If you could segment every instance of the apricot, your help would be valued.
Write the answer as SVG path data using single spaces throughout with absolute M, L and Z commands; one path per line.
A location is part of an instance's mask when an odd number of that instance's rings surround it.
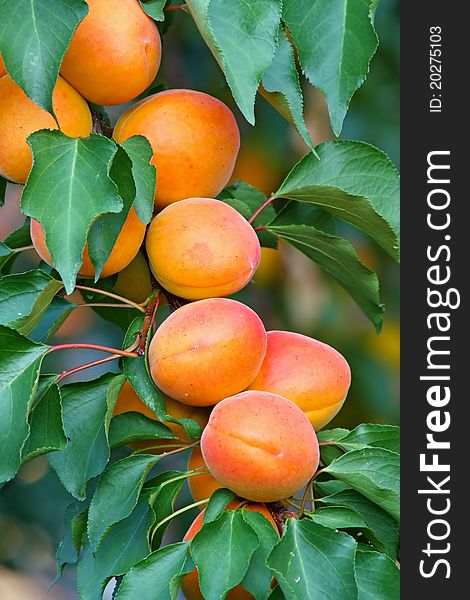
M 172 313 L 161 325 L 152 339 L 149 349 L 149 364 L 151 376 L 158 388 L 171 397 L 190 405 L 203 406 L 211 406 L 225 398 L 246 388 L 254 379 L 262 363 L 266 349 L 266 333 L 263 323 L 255 312 L 238 301 L 222 298 L 216 298 L 197 301 L 184 306 Z
M 1 54 L 0 55 L 0 77 L 3 77 L 7 72 L 6 68 L 3 61 Z
M 268 349 L 262 366 L 254 381 L 247 387 L 252 390 L 267 391 L 284 396 L 299 406 L 304 412 L 316 430 L 322 428 L 338 413 L 344 402 L 351 382 L 351 373 L 348 363 L 340 353 L 327 344 L 300 334 L 282 331 L 269 331 L 268 336 Z
M 140 221 L 134 209 L 131 208 L 123 227 L 117 238 L 116 242 L 107 261 L 105 263 L 101 273 L 101 277 L 106 277 L 121 271 L 131 262 L 136 255 L 144 239 L 146 226 Z M 33 244 L 40 257 L 51 266 L 52 262 L 51 256 L 46 244 L 45 235 L 44 231 L 40 223 L 34 219 L 31 219 L 30 231 Z M 85 278 L 94 278 L 95 270 L 89 256 L 87 245 L 86 244 L 83 254 L 83 262 L 80 268 L 79 275 Z
M 155 413 L 140 399 L 128 381 L 125 381 L 117 399 L 114 409 L 114 416 L 128 412 L 138 412 L 151 419 L 157 420 Z M 176 418 L 184 418 L 193 419 L 203 428 L 207 423 L 209 416 L 207 409 L 185 405 L 169 397 L 165 396 L 166 408 L 167 414 Z M 151 440 L 132 443 L 132 447 L 141 448 L 155 447 L 154 453 L 159 454 L 158 445 L 166 446 L 167 444 L 178 443 L 170 437 L 168 440 Z M 189 437 L 183 427 L 176 423 L 165 421 L 164 423 L 173 433 L 178 438 L 185 441 L 189 441 Z
M 188 478 L 188 485 L 192 496 L 195 502 L 209 498 L 218 489 L 223 487 L 211 474 L 202 474 L 194 476 Z M 202 453 L 199 447 L 195 447 L 192 451 L 189 458 L 187 468 L 188 470 L 192 470 L 207 466 L 202 455 Z
M 184 578 L 181 584 L 181 588 L 185 596 L 186 600 L 204 600 L 199 587 L 198 573 L 198 569 L 196 568 Z M 269 510 L 264 505 L 251 503 L 243 506 L 241 510 L 246 510 L 250 512 L 259 512 L 267 519 L 278 533 L 278 528 Z M 226 600 L 253 600 L 254 596 L 248 592 L 239 584 L 225 596 Z M 183 539 L 184 542 L 192 540 L 201 529 L 203 525 L 204 511 L 198 515 L 189 528 Z M 240 503 L 235 500 L 230 503 L 227 508 L 233 510 L 237 508 Z
M 148 139 L 154 152 L 152 162 L 157 167 L 156 204 L 157 208 L 162 208 L 172 203 L 186 198 L 199 197 L 214 198 L 224 187 L 230 178 L 234 167 L 240 144 L 240 135 L 234 115 L 227 106 L 217 99 L 201 92 L 183 89 L 174 89 L 155 94 L 137 103 L 121 116 L 114 129 L 114 137 L 119 143 L 135 135 L 143 135 Z
M 149 228 L 146 240 L 146 246 L 151 268 L 156 278 L 164 288 L 177 296 L 192 300 L 229 295 L 241 289 L 250 281 L 260 262 L 261 252 L 259 241 L 253 228 L 244 217 L 233 208 L 221 201 L 207 198 L 190 198 L 168 206 L 154 218 Z
M 215 479 L 241 497 L 260 502 L 274 502 L 291 496 L 305 485 L 316 471 L 319 461 L 319 448 L 315 432 L 304 413 L 291 401 L 281 396 L 267 392 L 247 391 L 225 399 L 214 408 L 201 438 L 201 451 L 208 468 Z
M 86 0 L 89 7 L 89 13 L 80 24 L 74 34 L 61 66 L 61 74 L 86 98 L 95 104 L 104 105 L 116 105 L 133 100 L 152 83 L 160 66 L 161 54 L 161 39 L 154 21 L 148 17 L 137 0 Z
M 86 137 L 92 132 L 92 120 L 90 111 L 86 102 L 74 88 L 59 76 L 53 92 L 53 107 L 59 126 L 53 116 L 30 100 L 19 86 L 13 81 L 9 75 L 5 75 L 0 80 L 0 174 L 11 181 L 24 184 L 29 174 L 32 164 L 32 156 L 30 148 L 26 140 L 31 133 L 41 129 L 59 129 L 69 137 Z
M 152 285 L 149 266 L 142 252 L 138 252 L 134 259 L 119 273 L 113 290 L 118 294 L 137 303 L 142 303 L 149 297 L 152 291 Z

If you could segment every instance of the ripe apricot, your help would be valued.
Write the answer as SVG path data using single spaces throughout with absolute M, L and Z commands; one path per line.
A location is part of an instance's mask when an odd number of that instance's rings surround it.
M 151 268 L 156 278 L 164 288 L 177 296 L 192 300 L 229 295 L 241 289 L 250 281 L 260 262 L 261 250 L 257 236 L 253 228 L 243 216 L 230 206 L 218 200 L 206 198 L 190 198 L 168 206 L 154 218 L 149 228 L 146 240 L 146 246 Z
M 211 406 L 225 398 L 246 388 L 254 379 L 264 358 L 266 347 L 266 333 L 263 323 L 255 312 L 243 304 L 234 300 L 222 298 L 216 298 L 197 301 L 179 308 L 162 323 L 152 340 L 149 349 L 149 367 L 154 382 L 164 393 L 184 403 L 199 406 Z
M 227 183 L 232 173 L 239 148 L 240 136 L 236 120 L 228 107 L 216 98 L 201 92 L 183 89 L 175 89 L 158 93 L 137 103 L 121 116 L 114 129 L 114 137 L 119 143 L 135 135 L 143 135 L 149 140 L 154 152 L 151 162 L 157 166 L 156 205 L 158 209 L 180 200 L 195 197 L 215 198 Z
M 80 24 L 74 34 L 61 66 L 61 74 L 86 98 L 95 104 L 104 105 L 116 105 L 132 100 L 145 90 L 154 79 L 160 66 L 161 54 L 161 41 L 159 33 L 153 20 L 145 14 L 138 0 L 86 0 L 89 7 L 89 13 Z
M 326 425 L 339 411 L 345 400 L 351 381 L 351 375 L 348 363 L 340 353 L 327 344 L 300 334 L 282 331 L 270 331 L 268 335 L 268 349 L 262 366 L 254 381 L 248 387 L 252 390 L 267 391 L 284 396 L 296 404 L 303 410 L 315 429 L 319 429 Z
M 198 572 L 197 567 L 185 577 L 181 584 L 181 588 L 187 600 L 204 600 L 199 587 Z M 278 528 L 270 512 L 265 505 L 250 503 L 242 507 L 242 510 L 246 510 L 250 512 L 259 512 L 267 519 L 278 533 Z M 201 529 L 203 525 L 204 511 L 198 515 L 189 528 L 183 539 L 184 542 L 192 540 Z M 254 597 L 240 585 L 238 585 L 226 595 L 226 600 L 253 600 Z M 228 505 L 228 509 L 234 510 L 238 507 L 239 502 L 235 500 Z
M 101 277 L 106 277 L 121 271 L 133 260 L 142 244 L 145 234 L 146 227 L 139 219 L 134 209 L 131 208 L 123 227 L 117 238 L 116 242 L 107 261 L 105 263 L 101 273 Z M 40 223 L 34 219 L 31 219 L 30 231 L 33 244 L 40 257 L 49 264 L 52 265 L 51 256 L 46 244 L 44 231 Z M 79 275 L 85 278 L 89 278 L 94 277 L 95 270 L 89 256 L 87 245 L 86 244 L 83 254 L 83 262 L 80 268 Z
M 188 483 L 191 494 L 195 502 L 209 498 L 215 490 L 223 487 L 211 474 L 202 474 L 188 478 Z M 192 451 L 189 458 L 187 468 L 189 470 L 193 470 L 202 467 L 207 467 L 199 447 L 197 446 Z
M 41 129 L 59 129 L 65 134 L 71 137 L 86 137 L 92 132 L 92 120 L 90 111 L 86 102 L 74 88 L 59 76 L 53 92 L 53 105 L 59 128 L 53 116 L 30 100 L 19 86 L 13 81 L 9 75 L 5 75 L 0 80 L 0 174 L 12 181 L 19 183 L 25 183 L 31 169 L 32 161 L 31 151 L 26 139 L 32 133 Z
M 149 266 L 143 254 L 139 251 L 131 263 L 119 273 L 113 290 L 120 295 L 135 302 L 142 303 L 149 297 L 152 291 L 152 285 Z
M 263 502 L 274 502 L 291 496 L 305 485 L 317 469 L 319 460 L 319 448 L 315 432 L 305 415 L 294 403 L 281 396 L 267 392 L 247 391 L 225 399 L 214 408 L 201 438 L 201 448 L 203 457 L 212 475 L 222 484 L 240 496 L 252 500 Z
M 151 419 L 157 420 L 155 413 L 140 399 L 128 381 L 125 381 L 116 402 L 114 410 L 114 416 L 128 412 L 138 412 Z M 171 398 L 165 396 L 166 410 L 168 415 L 177 418 L 185 418 L 192 419 L 198 423 L 202 428 L 206 425 L 209 417 L 209 413 L 207 409 L 185 405 Z M 177 442 L 171 438 L 167 440 L 151 440 L 132 443 L 132 447 L 141 448 L 155 447 L 154 453 L 159 454 L 158 446 Z M 183 427 L 179 424 L 166 421 L 165 424 L 173 433 L 178 438 L 185 441 L 189 441 L 189 437 Z
M 7 72 L 6 68 L 3 61 L 1 54 L 0 55 L 0 77 L 3 77 Z

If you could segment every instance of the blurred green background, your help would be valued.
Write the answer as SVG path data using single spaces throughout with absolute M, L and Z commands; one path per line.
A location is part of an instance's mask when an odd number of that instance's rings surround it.
M 344 230 L 353 241 L 364 263 L 379 272 L 386 311 L 382 334 L 378 337 L 359 309 L 343 290 L 296 250 L 282 245 L 279 251 L 263 250 L 262 262 L 254 282 L 236 296 L 259 312 L 268 329 L 288 329 L 315 337 L 336 347 L 349 361 L 352 371 L 352 384 L 348 398 L 341 412 L 329 426 L 353 427 L 361 422 L 399 423 L 399 269 L 382 251 L 359 232 L 345 226 Z M 64 512 L 71 499 L 49 468 L 46 458 L 40 457 L 24 466 L 15 480 L 0 491 L 0 599 L 5 600 L 35 600 L 44 597 L 55 572 L 54 552 L 62 533 Z M 268 194 L 275 189 L 306 149 L 296 132 L 284 122 L 262 98 L 257 101 L 257 127 L 251 128 L 236 109 L 221 73 L 188 15 L 173 14 L 173 24 L 163 39 L 162 81 L 169 87 L 186 87 L 208 92 L 225 101 L 235 112 L 241 129 L 242 145 L 234 177 L 255 185 Z M 399 0 L 382 0 L 376 16 L 376 25 L 381 42 L 366 83 L 353 98 L 341 137 L 367 141 L 384 150 L 398 166 L 399 160 Z M 120 346 L 122 330 L 101 319 L 87 307 L 74 312 L 55 337 L 63 342 L 79 341 Z M 322 95 L 305 86 L 305 108 L 308 125 L 315 143 L 333 138 Z M 24 220 L 19 211 L 20 186 L 9 186 L 7 202 L 0 210 L 0 240 Z M 64 578 L 48 594 L 52 600 L 77 599 L 73 569 L 66 569 Z M 69 352 L 49 367 L 59 370 L 93 359 L 88 352 L 85 360 L 80 352 Z M 179 540 L 195 514 L 190 512 L 169 529 L 167 540 Z M 32 252 L 17 262 L 16 270 L 30 267 L 37 262 L 37 256 Z M 179 455 L 168 467 L 184 468 L 187 457 Z M 111 113 L 114 120 L 126 107 L 116 107 Z M 81 378 L 94 378 L 99 374 L 96 368 Z M 186 491 L 179 502 L 188 504 L 189 496 Z M 110 585 L 105 596 L 111 597 Z

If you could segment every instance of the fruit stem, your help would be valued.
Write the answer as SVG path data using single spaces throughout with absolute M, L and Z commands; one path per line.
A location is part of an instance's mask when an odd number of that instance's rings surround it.
M 25 246 L 17 248 L 11 249 L 13 253 L 18 253 L 20 252 L 29 250 L 34 249 L 34 246 L 32 245 L 28 245 L 30 246 Z
M 175 10 L 179 10 L 185 12 L 186 12 L 183 6 L 184 5 L 171 5 L 173 6 L 169 6 L 164 9 L 164 12 Z
M 86 286 L 82 285 L 76 285 L 76 288 L 80 290 L 87 291 L 95 293 L 112 298 L 128 305 L 143 313 L 146 313 L 144 306 L 126 298 L 108 291 Z
M 319 469 L 311 478 L 308 482 L 305 489 L 302 499 L 300 508 L 299 517 L 303 516 L 307 500 L 307 496 L 310 490 L 310 500 L 314 511 L 314 503 L 313 484 L 315 480 L 325 469 Z
M 210 498 L 206 498 L 206 499 L 195 502 L 180 509 L 174 512 L 170 515 L 166 517 L 161 521 L 157 525 L 154 530 L 154 532 L 161 526 L 165 523 L 177 516 L 187 511 L 209 502 Z
M 72 343 L 70 344 L 64 344 L 53 346 L 46 352 L 48 353 L 60 350 L 71 349 L 87 349 L 99 351 L 104 352 L 115 355 L 119 358 L 121 356 L 131 358 L 135 358 L 139 356 L 138 352 L 133 352 L 126 350 L 121 350 L 114 348 L 99 345 L 83 343 Z
M 61 382 L 65 378 L 71 375 L 79 372 L 96 366 L 121 358 L 117 355 L 112 355 L 95 361 L 93 361 L 63 372 L 62 374 L 57 377 L 56 383 Z
M 254 228 L 255 233 L 256 232 L 261 231 L 266 231 L 267 229 L 266 227 L 262 226 Z
M 199 440 L 195 442 L 190 444 L 179 445 L 176 449 L 169 452 L 162 452 L 161 458 L 172 455 L 193 447 L 199 444 Z M 150 450 L 157 449 L 161 449 L 161 445 L 155 444 L 154 445 L 134 451 L 132 454 L 144 453 Z
M 124 304 L 102 303 L 83 303 L 75 305 L 78 307 L 110 307 L 121 309 L 129 309 L 129 306 Z
M 145 311 L 145 317 L 143 325 L 141 330 L 139 334 L 140 338 L 140 342 L 138 350 L 141 354 L 141 355 L 145 353 L 146 342 L 147 338 L 150 328 L 154 322 L 155 317 L 160 301 L 161 294 L 159 291 L 156 296 L 157 297 L 152 298 L 149 303 Z
M 265 201 L 251 216 L 248 220 L 249 223 L 252 224 L 262 211 L 266 208 L 274 201 L 275 197 L 271 197 Z

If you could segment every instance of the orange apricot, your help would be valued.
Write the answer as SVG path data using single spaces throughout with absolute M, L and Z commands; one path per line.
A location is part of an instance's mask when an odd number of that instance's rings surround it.
M 184 578 L 181 584 L 181 588 L 187 600 L 204 600 L 199 587 L 198 573 L 198 569 L 196 568 Z M 246 510 L 250 512 L 257 512 L 263 515 L 271 524 L 278 534 L 278 529 L 273 517 L 267 507 L 261 504 L 250 503 L 242 507 L 242 510 Z M 254 597 L 239 584 L 225 596 L 226 600 L 253 600 Z M 189 528 L 183 539 L 184 542 L 192 540 L 201 529 L 203 525 L 204 511 L 198 515 Z M 229 504 L 227 508 L 233 510 L 237 508 L 240 503 L 235 500 Z
M 260 262 L 261 251 L 259 241 L 253 228 L 243 216 L 227 204 L 218 200 L 206 198 L 190 198 L 168 206 L 154 218 L 147 233 L 146 246 L 151 268 L 156 278 L 166 290 L 180 297 L 193 300 L 229 295 L 241 289 L 250 281 Z
M 155 413 L 141 400 L 128 381 L 125 381 L 117 399 L 114 410 L 114 416 L 128 412 L 138 412 L 151 419 L 157 420 Z M 171 398 L 165 396 L 166 410 L 168 415 L 177 418 L 184 418 L 193 419 L 203 428 L 207 423 L 209 416 L 207 409 L 185 405 Z M 163 445 L 177 443 L 177 441 L 170 438 L 167 440 L 152 440 L 136 442 L 131 445 L 136 448 L 143 448 L 154 447 L 153 453 L 158 454 L 160 451 L 158 446 Z M 184 429 L 181 425 L 168 421 L 163 422 L 179 440 L 189 441 L 189 437 Z
M 53 116 L 30 100 L 19 86 L 13 81 L 9 75 L 5 75 L 0 80 L 0 129 L 1 133 L 0 150 L 0 174 L 12 181 L 19 183 L 25 183 L 32 166 L 32 156 L 30 148 L 26 140 L 30 134 L 41 129 L 61 130 L 65 134 L 71 137 L 87 137 L 92 131 L 92 120 L 90 111 L 86 102 L 74 88 L 59 76 L 53 92 L 53 107 L 57 119 L 57 123 Z
M 149 349 L 149 362 L 150 372 L 155 383 L 164 393 L 186 404 L 201 406 L 211 406 L 225 398 L 246 388 L 254 379 L 264 358 L 266 347 L 266 333 L 263 323 L 255 312 L 245 305 L 234 300 L 222 298 L 195 301 L 180 308 L 171 314 L 161 325 L 152 339 Z
M 101 273 L 101 277 L 106 277 L 121 271 L 131 262 L 136 255 L 144 239 L 146 226 L 140 221 L 134 209 L 131 208 L 121 231 L 118 236 L 114 246 L 108 259 L 105 263 Z M 51 256 L 46 244 L 45 235 L 44 231 L 40 223 L 34 219 L 31 219 L 30 231 L 33 244 L 40 257 L 51 266 L 52 262 Z M 89 256 L 87 245 L 86 244 L 83 254 L 83 262 L 80 268 L 79 275 L 85 278 L 94 278 L 95 270 Z
M 224 487 L 210 474 L 202 474 L 188 478 L 188 485 L 192 496 L 195 502 L 209 498 L 218 489 Z M 192 470 L 207 466 L 202 455 L 202 453 L 199 447 L 195 447 L 192 451 L 189 458 L 187 468 L 188 470 Z
M 3 77 L 7 72 L 6 68 L 3 61 L 1 54 L 0 55 L 0 77 Z
M 152 285 L 149 266 L 142 252 L 138 252 L 134 259 L 119 273 L 113 290 L 120 295 L 135 302 L 142 303 L 149 297 L 152 291 Z
M 90 11 L 77 28 L 62 63 L 61 74 L 86 98 L 95 104 L 104 105 L 116 105 L 133 100 L 152 83 L 160 66 L 161 54 L 161 39 L 154 21 L 148 17 L 137 0 L 86 0 Z
M 183 89 L 174 89 L 155 94 L 137 103 L 121 116 L 114 129 L 114 137 L 119 143 L 135 135 L 143 135 L 148 139 L 154 152 L 151 162 L 157 166 L 156 204 L 157 208 L 162 208 L 172 203 L 186 198 L 199 197 L 214 198 L 227 183 L 232 173 L 239 148 L 240 136 L 235 117 L 228 107 L 216 98 L 201 92 Z
M 307 483 L 317 469 L 319 460 L 319 447 L 315 432 L 304 413 L 291 401 L 281 396 L 267 392 L 247 391 L 225 399 L 214 408 L 201 438 L 202 454 L 209 470 L 216 480 L 242 497 L 259 502 L 274 502 L 290 497 Z
M 327 344 L 300 334 L 282 331 L 269 331 L 268 336 L 268 349 L 261 368 L 255 379 L 247 388 L 252 390 L 267 391 L 284 396 L 299 406 L 304 412 L 316 430 L 322 428 L 338 413 L 344 402 L 351 382 L 351 373 L 348 363 L 340 353 Z

